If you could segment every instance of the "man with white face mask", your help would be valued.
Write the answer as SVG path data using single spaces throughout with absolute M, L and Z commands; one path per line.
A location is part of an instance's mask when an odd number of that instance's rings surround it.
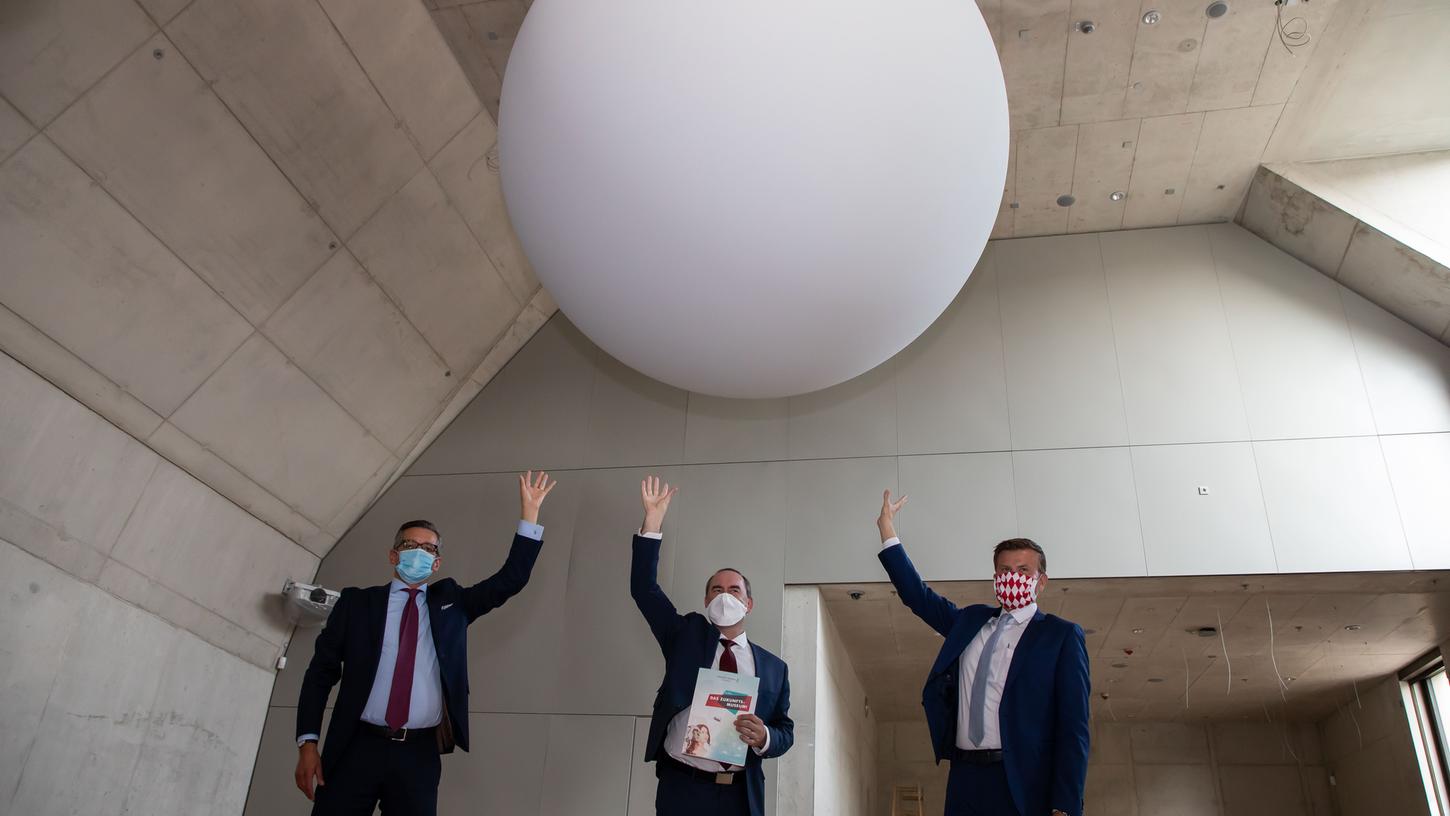
M 1031 539 L 1019 538 L 999 542 L 994 551 L 994 589 L 998 606 L 976 605 L 960 608 L 925 585 L 895 533 L 894 518 L 908 498 L 892 502 L 889 490 L 884 493 L 878 525 L 883 547 L 878 555 L 903 603 L 945 639 L 923 689 L 923 704 L 937 761 L 950 760 L 951 766 L 944 813 L 953 816 L 1081 816 L 1089 747 L 1089 674 L 1084 632 L 1077 624 L 1039 611 L 1035 599 L 1048 582 L 1045 551 Z
M 442 541 L 438 527 L 424 519 L 402 524 L 386 553 L 394 578 L 382 586 L 343 589 L 320 635 L 302 683 L 297 713 L 298 760 L 294 782 L 314 804 L 312 816 L 370 816 L 379 804 L 384 814 L 434 815 L 441 770 L 439 754 L 469 748 L 467 629 L 471 623 L 524 589 L 541 549 L 544 528 L 538 524 L 540 506 L 555 484 L 546 473 L 519 475 L 521 514 L 509 553 L 499 572 L 470 587 L 448 578 L 429 583 L 441 564 Z M 341 681 L 324 750 L 319 754 L 317 743 L 331 687 Z
M 761 760 L 782 755 L 793 745 L 793 723 L 789 717 L 789 684 L 785 662 L 748 639 L 745 632 L 747 616 L 754 606 L 749 580 L 736 569 L 721 569 L 710 576 L 705 586 L 704 613 L 680 614 L 656 582 L 663 523 L 670 501 L 678 490 L 651 476 L 640 485 L 645 517 L 633 544 L 630 592 L 663 652 L 667 670 L 656 697 L 644 760 L 656 762 L 657 785 L 656 816 L 764 816 L 764 777 Z M 760 678 L 754 713 L 735 718 L 735 733 L 722 738 L 740 740 L 749 746 L 745 766 L 731 765 L 689 754 L 686 748 L 690 741 L 689 713 L 698 672 L 702 667 Z

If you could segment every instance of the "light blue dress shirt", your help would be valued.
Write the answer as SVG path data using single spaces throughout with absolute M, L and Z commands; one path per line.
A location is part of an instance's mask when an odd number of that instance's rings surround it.
M 429 612 L 426 600 L 428 586 L 423 584 L 415 598 L 418 609 L 418 632 L 408 718 L 405 727 L 410 729 L 437 726 L 442 720 L 442 704 L 441 674 L 431 630 Z M 391 582 L 382 645 L 374 681 L 360 720 L 377 725 L 386 726 L 386 712 L 397 658 L 402 616 L 408 596 L 406 584 L 395 578 Z M 542 541 L 544 527 L 521 519 L 518 524 L 518 535 Z M 298 738 L 298 744 L 319 738 L 314 734 L 304 734 Z

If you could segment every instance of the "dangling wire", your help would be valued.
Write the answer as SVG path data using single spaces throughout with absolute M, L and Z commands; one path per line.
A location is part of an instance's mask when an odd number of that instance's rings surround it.
M 1301 16 L 1294 17 L 1287 21 L 1283 21 L 1282 12 L 1287 0 L 1276 0 L 1276 32 L 1279 40 L 1289 55 L 1294 56 L 1294 49 L 1300 48 L 1308 44 L 1312 38 L 1309 33 L 1307 20 Z M 1302 28 L 1290 29 L 1296 24 L 1302 24 Z
M 1275 645 L 1274 626 L 1272 618 L 1272 614 L 1268 599 L 1266 597 L 1265 602 L 1269 628 L 1270 642 L 1271 662 L 1280 686 L 1280 695 L 1283 696 L 1283 692 L 1287 689 L 1287 685 L 1279 671 L 1275 653 Z
M 1220 613 L 1216 606 L 1216 615 L 1218 622 L 1218 629 L 1221 640 L 1221 647 L 1227 671 L 1227 689 L 1226 694 L 1231 694 L 1232 690 L 1232 675 L 1231 662 L 1227 648 L 1223 625 Z
M 1185 710 L 1189 709 L 1190 672 L 1188 660 L 1186 656 L 1186 649 L 1181 648 L 1185 669 Z

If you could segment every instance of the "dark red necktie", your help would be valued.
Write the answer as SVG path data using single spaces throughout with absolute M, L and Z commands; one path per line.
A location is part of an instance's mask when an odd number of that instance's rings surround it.
M 721 638 L 720 643 L 724 646 L 724 650 L 720 657 L 719 666 L 719 671 L 725 672 L 738 673 L 738 665 L 733 652 L 734 642 L 728 639 Z
M 418 633 L 419 614 L 417 609 L 416 598 L 420 590 L 416 588 L 406 588 L 408 596 L 401 618 L 396 661 L 394 668 L 385 719 L 389 728 L 395 730 L 402 728 L 408 721 Z

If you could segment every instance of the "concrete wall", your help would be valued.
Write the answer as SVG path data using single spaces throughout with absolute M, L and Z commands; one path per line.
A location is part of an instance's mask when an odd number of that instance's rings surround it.
M 268 602 L 288 576 L 311 576 L 319 558 L 242 510 L 4 354 L 0 358 L 0 621 L 0 815 L 237 813 L 243 806 L 274 676 L 272 668 L 291 632 L 277 605 Z
M 1175 723 L 1095 723 L 1084 809 L 1087 816 L 1332 816 L 1330 785 L 1315 726 L 1254 722 Z M 882 792 L 894 784 L 922 784 L 928 813 L 938 813 L 944 800 L 948 766 L 934 765 L 924 721 L 881 723 L 877 781 Z M 1385 808 L 1374 813 L 1397 812 Z
M 448 758 L 444 785 L 551 813 L 574 813 L 565 792 L 602 790 L 591 814 L 624 812 L 642 802 L 626 788 L 651 783 L 631 759 L 637 717 L 647 714 L 663 665 L 627 590 L 629 536 L 639 523 L 638 479 L 652 472 L 683 486 L 667 522 L 660 582 L 682 608 L 698 607 L 707 574 L 725 563 L 746 571 L 756 590 L 751 639 L 779 650 L 785 584 L 881 580 L 874 519 L 883 487 L 913 495 L 899 528 L 928 579 L 985 578 L 989 544 L 1021 532 L 1045 544 L 1056 576 L 1205 574 L 1439 568 L 1450 565 L 1443 496 L 1450 485 L 1450 351 L 1236 226 L 1222 225 L 995 242 L 957 301 L 926 334 L 895 359 L 843 386 L 799 398 L 744 403 L 689 394 L 643 378 L 600 352 L 560 316 L 541 330 L 351 531 L 318 572 L 328 586 L 377 584 L 388 577 L 383 555 L 398 522 L 421 515 L 439 522 L 452 542 L 443 570 L 466 581 L 489 574 L 503 558 L 517 509 L 514 471 L 548 467 L 561 481 L 545 508 L 546 544 L 531 585 L 518 599 L 474 625 L 471 636 L 472 706 L 481 735 L 528 733 L 539 754 L 511 750 L 509 786 L 477 775 L 478 755 Z M 290 786 L 293 708 L 312 642 L 298 638 L 275 690 L 249 813 L 300 813 L 304 801 Z M 595 756 L 586 771 L 555 765 L 550 733 L 587 722 Z
M 0 348 L 290 539 L 323 555 L 380 492 L 552 313 L 506 219 L 491 149 L 495 130 L 422 2 L 269 0 L 60 0 L 0 4 L 0 241 L 6 255 L 0 281 Z
M 877 723 L 863 687 L 833 619 L 821 601 L 819 590 L 812 586 L 785 588 L 782 656 L 790 666 L 793 694 L 791 714 L 796 724 L 796 745 L 780 762 L 776 813 L 780 816 L 808 816 L 819 812 L 847 816 L 867 816 L 882 811 L 881 796 L 875 786 Z
M 1339 816 L 1374 816 L 1390 813 L 1412 816 L 1431 813 L 1414 745 L 1401 684 L 1394 676 L 1372 686 L 1359 688 L 1357 695 L 1319 725 L 1326 763 L 1335 780 L 1334 794 Z

